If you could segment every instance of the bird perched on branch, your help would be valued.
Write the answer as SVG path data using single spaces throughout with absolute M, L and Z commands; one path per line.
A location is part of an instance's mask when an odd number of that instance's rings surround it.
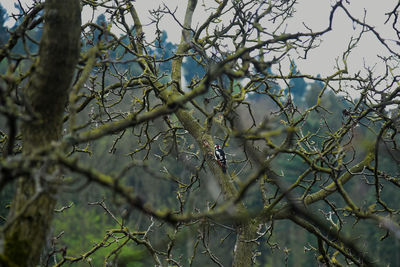
M 221 146 L 217 144 L 216 146 L 215 144 L 215 148 L 214 152 L 215 158 L 218 163 L 222 169 L 223 172 L 226 173 L 226 158 L 225 153 L 221 147 Z

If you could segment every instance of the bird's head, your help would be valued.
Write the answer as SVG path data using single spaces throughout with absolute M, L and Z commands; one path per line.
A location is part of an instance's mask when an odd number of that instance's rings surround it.
M 215 149 L 220 149 L 220 145 L 216 144 L 215 147 Z

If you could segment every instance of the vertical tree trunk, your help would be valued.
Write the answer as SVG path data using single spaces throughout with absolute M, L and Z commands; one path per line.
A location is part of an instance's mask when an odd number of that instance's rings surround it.
M 213 154 L 214 144 L 210 135 L 206 133 L 202 126 L 185 110 L 180 109 L 175 113 L 184 127 L 194 138 L 200 147 L 210 170 L 217 179 L 225 200 L 233 199 L 238 193 L 229 180 L 229 176 L 222 172 L 222 170 L 215 160 Z M 240 223 L 235 226 L 236 232 L 236 241 L 233 254 L 233 267 L 251 266 L 252 264 L 253 251 L 255 242 L 251 241 L 257 237 L 257 226 L 255 222 L 249 218 L 249 220 L 243 223 Z M 246 210 L 244 203 L 240 202 L 236 204 L 236 212 L 245 212 Z
M 217 179 L 225 200 L 229 200 L 237 195 L 237 191 L 229 180 L 229 176 L 223 173 L 221 169 L 216 162 L 213 155 L 214 143 L 211 136 L 191 115 L 187 110 L 180 109 L 175 114 L 184 127 L 194 138 L 201 149 L 210 170 Z M 250 220 L 247 222 L 236 226 L 237 238 L 233 254 L 233 266 L 237 267 L 246 266 L 251 266 L 253 253 L 254 242 L 249 241 L 256 237 L 256 225 Z M 184 21 L 184 28 L 182 31 L 182 38 L 177 50 L 177 54 L 182 54 L 188 51 L 189 49 L 187 42 L 190 37 L 190 34 L 187 29 L 189 29 L 191 25 L 193 14 L 197 4 L 197 0 L 190 0 L 188 3 Z M 178 57 L 172 61 L 172 70 L 171 76 L 174 81 L 172 88 L 172 90 L 167 93 L 161 94 L 165 101 L 175 96 L 179 96 L 179 92 L 176 88 L 177 86 L 181 88 L 181 79 L 182 74 L 181 70 L 182 66 L 182 58 Z M 236 207 L 238 212 L 245 211 L 245 207 L 243 203 L 239 202 Z
M 235 244 L 234 251 L 233 267 L 252 266 L 252 258 L 254 254 L 253 250 L 255 242 L 253 241 L 257 236 L 256 232 L 257 230 L 256 225 L 250 219 L 247 223 L 236 226 L 237 235 L 237 239 Z
M 39 50 L 39 58 L 33 69 L 33 73 L 25 92 L 25 99 L 27 106 L 27 110 L 33 118 L 31 121 L 24 122 L 21 129 L 23 138 L 23 153 L 30 156 L 38 149 L 42 149 L 49 146 L 51 142 L 59 139 L 61 135 L 64 110 L 68 97 L 68 90 L 71 84 L 75 66 L 79 57 L 80 47 L 80 0 L 45 0 L 44 27 Z M 55 170 L 44 166 L 38 166 L 41 170 L 28 177 L 19 178 L 16 194 L 13 201 L 7 223 L 1 232 L 0 247 L 0 266 L 35 266 L 38 262 L 46 238 L 56 202 L 57 189 L 54 183 L 43 180 L 44 176 Z
M 206 161 L 209 169 L 217 180 L 220 186 L 225 200 L 229 200 L 233 198 L 237 195 L 237 191 L 229 180 L 229 176 L 223 173 L 220 167 L 214 159 L 214 145 L 212 137 L 196 119 L 192 116 L 190 112 L 185 109 L 179 109 L 175 114 L 184 127 L 197 142 Z M 234 253 L 233 266 L 250 266 L 253 254 L 254 242 L 248 242 L 256 237 L 257 231 L 255 223 L 250 220 L 248 222 L 236 225 L 237 239 Z M 166 102 L 182 95 L 178 91 L 181 87 L 182 70 L 182 57 L 177 57 L 172 61 L 171 72 L 171 78 L 174 82 L 169 90 L 165 90 L 159 91 L 159 96 Z M 188 52 L 190 48 L 188 42 L 190 38 L 190 30 L 193 16 L 198 0 L 189 0 L 188 2 L 183 26 L 181 42 L 178 47 L 176 54 L 183 54 Z M 141 30 L 140 22 L 136 12 L 131 12 L 135 23 L 136 29 L 140 34 Z M 237 212 L 246 211 L 244 203 L 240 202 L 236 206 Z M 164 88 L 160 83 L 159 88 Z

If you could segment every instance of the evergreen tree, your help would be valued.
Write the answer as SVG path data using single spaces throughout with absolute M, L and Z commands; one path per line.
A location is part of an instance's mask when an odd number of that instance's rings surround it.
M 7 41 L 9 37 L 7 30 L 7 26 L 6 28 L 5 23 L 7 21 L 8 17 L 6 9 L 2 7 L 1 3 L 0 5 L 0 45 L 4 45 Z
M 295 103 L 298 103 L 304 95 L 306 91 L 307 84 L 304 79 L 305 78 L 291 78 L 289 82 L 290 90 L 292 97 Z M 297 69 L 297 65 L 293 62 L 292 61 L 292 66 L 291 75 L 297 75 L 301 74 Z

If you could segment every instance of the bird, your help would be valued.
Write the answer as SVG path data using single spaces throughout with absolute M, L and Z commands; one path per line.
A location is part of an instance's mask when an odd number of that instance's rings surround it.
M 224 174 L 225 172 L 226 174 L 226 158 L 225 153 L 221 147 L 221 146 L 217 144 L 215 145 L 214 154 L 215 158 L 217 162 L 221 168 Z

